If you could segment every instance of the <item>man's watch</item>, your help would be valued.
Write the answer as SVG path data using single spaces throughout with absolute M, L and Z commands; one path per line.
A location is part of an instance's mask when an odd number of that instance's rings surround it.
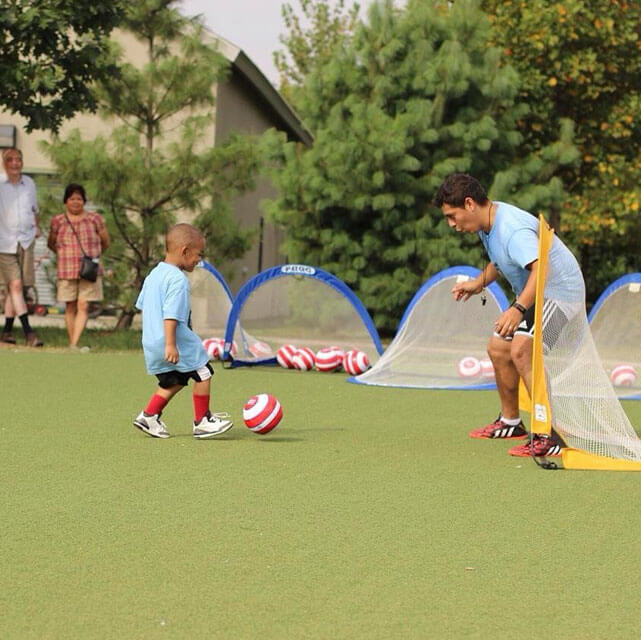
M 515 300 L 512 304 L 511 306 L 516 308 L 517 310 L 523 314 L 525 314 L 527 310 L 526 308 Z

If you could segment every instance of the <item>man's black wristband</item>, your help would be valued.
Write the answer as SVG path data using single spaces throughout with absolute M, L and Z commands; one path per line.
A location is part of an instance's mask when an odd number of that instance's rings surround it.
M 525 314 L 527 310 L 524 306 L 520 304 L 515 300 L 512 304 L 511 306 L 514 307 L 523 314 Z

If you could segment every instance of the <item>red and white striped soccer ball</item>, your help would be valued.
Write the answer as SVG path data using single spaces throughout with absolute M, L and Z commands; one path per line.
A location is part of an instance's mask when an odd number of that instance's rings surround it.
M 610 378 L 614 386 L 625 387 L 631 387 L 636 382 L 637 376 L 636 370 L 632 365 L 624 364 L 619 364 L 613 368 Z
M 272 350 L 269 344 L 261 341 L 256 341 L 249 346 L 249 350 L 255 357 L 259 358 L 272 356 L 273 354 Z
M 247 427 L 252 431 L 259 434 L 265 434 L 271 431 L 278 425 L 282 418 L 283 414 L 282 408 L 279 402 L 273 395 L 263 393 L 251 397 L 246 403 L 243 409 L 243 419 Z
M 224 341 L 222 338 L 209 338 L 202 341 L 203 346 L 208 355 L 211 359 L 220 359 L 222 355 L 223 351 Z
M 481 368 L 481 377 L 488 379 L 495 379 L 495 374 L 492 361 L 488 358 L 484 358 L 479 361 Z
M 344 358 L 345 356 L 345 351 L 339 347 L 334 345 L 333 345 L 329 347 L 329 348 L 333 349 L 339 353 L 341 361 L 341 365 L 340 365 L 342 368 Z
M 343 361 L 343 367 L 350 375 L 359 375 L 370 369 L 370 363 L 367 355 L 363 352 L 357 349 L 353 349 L 346 352 Z
M 344 354 L 342 351 L 335 347 L 327 347 L 319 350 L 315 356 L 316 367 L 318 371 L 327 372 L 332 372 L 338 370 L 342 365 Z
M 296 352 L 292 358 L 292 363 L 294 368 L 303 371 L 308 371 L 314 368 L 315 364 L 315 355 L 313 351 L 306 347 L 301 347 Z
M 286 344 L 279 348 L 276 355 L 277 361 L 281 367 L 286 368 L 293 368 L 292 358 L 298 350 L 296 346 L 290 344 Z
M 461 359 L 458 364 L 457 368 L 459 376 L 463 378 L 474 378 L 480 376 L 482 370 L 480 361 L 476 357 L 468 356 Z

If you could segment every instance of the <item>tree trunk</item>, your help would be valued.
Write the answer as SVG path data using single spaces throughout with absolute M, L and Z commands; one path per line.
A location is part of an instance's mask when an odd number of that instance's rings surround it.
M 121 312 L 115 327 L 115 330 L 120 330 L 127 329 L 131 328 L 133 320 L 135 314 L 135 310 L 131 309 L 125 309 L 121 311 Z

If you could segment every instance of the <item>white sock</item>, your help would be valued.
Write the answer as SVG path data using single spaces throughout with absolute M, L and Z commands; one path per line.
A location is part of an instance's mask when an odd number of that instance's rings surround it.
M 521 421 L 520 417 L 519 417 L 512 419 L 508 419 L 501 416 L 500 421 L 509 426 L 515 426 L 519 425 Z

